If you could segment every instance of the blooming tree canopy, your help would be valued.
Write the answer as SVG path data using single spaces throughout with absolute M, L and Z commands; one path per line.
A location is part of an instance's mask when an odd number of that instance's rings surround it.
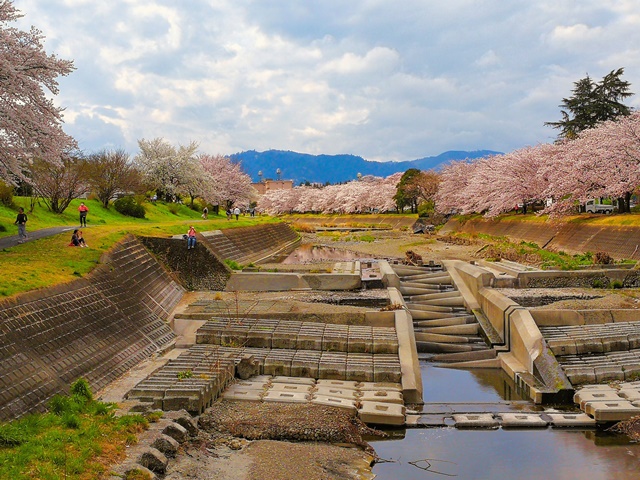
M 47 55 L 42 44 L 43 36 L 40 31 L 33 27 L 27 33 L 8 25 L 22 16 L 15 8 L 10 0 L 0 0 L 0 100 L 0 177 L 11 182 L 25 178 L 23 173 L 30 161 L 37 159 L 60 166 L 62 153 L 75 148 L 75 141 L 62 130 L 62 109 L 55 106 L 52 100 L 46 96 L 45 89 L 55 96 L 58 92 L 57 76 L 68 76 L 74 69 L 72 61 L 62 60 L 53 55 Z
M 156 189 L 160 194 L 164 195 L 167 201 L 174 200 L 177 195 L 184 192 L 184 188 L 193 177 L 190 173 L 198 166 L 195 154 L 198 147 L 197 142 L 192 142 L 188 145 L 175 147 L 161 137 L 151 140 L 142 139 L 138 141 L 140 152 L 134 159 L 135 164 L 151 188 Z
M 250 176 L 243 172 L 240 163 L 234 163 L 227 157 L 219 155 L 200 154 L 198 158 L 201 169 L 205 175 L 203 183 L 202 197 L 209 203 L 216 205 L 223 205 L 229 208 L 235 204 L 247 204 L 255 199 L 256 193 L 251 184 L 251 180 Z
M 279 214 L 292 212 L 339 213 L 359 213 L 371 211 L 387 212 L 396 209 L 394 197 L 397 191 L 396 187 L 403 173 L 397 173 L 385 178 L 367 176 L 344 184 L 332 185 L 322 187 L 302 186 L 287 190 L 270 190 L 260 197 L 258 207 L 263 211 L 270 214 Z

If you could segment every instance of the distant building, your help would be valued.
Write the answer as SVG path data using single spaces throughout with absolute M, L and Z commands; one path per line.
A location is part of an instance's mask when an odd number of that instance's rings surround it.
M 264 194 L 268 191 L 275 190 L 289 190 L 293 189 L 293 180 L 275 180 L 267 179 L 259 182 L 251 184 L 260 195 Z

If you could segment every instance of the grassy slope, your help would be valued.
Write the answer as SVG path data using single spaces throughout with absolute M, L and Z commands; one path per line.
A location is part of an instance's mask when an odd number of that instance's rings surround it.
M 268 217 L 242 217 L 238 220 L 226 220 L 225 216 L 210 215 L 208 220 L 201 219 L 200 213 L 183 206 L 169 205 L 159 202 L 155 204 L 145 204 L 147 219 L 137 219 L 121 215 L 112 208 L 104 209 L 97 201 L 85 201 L 89 208 L 87 223 L 90 227 L 84 230 L 84 237 L 90 248 L 68 248 L 70 232 L 30 242 L 0 251 L 0 297 L 12 296 L 22 292 L 68 282 L 91 271 L 98 263 L 101 255 L 128 233 L 156 236 L 170 236 L 187 232 L 190 223 L 199 231 L 204 231 L 252 225 L 277 221 Z M 74 201 L 63 215 L 50 214 L 43 206 L 36 207 L 29 217 L 27 231 L 62 225 L 74 226 L 78 224 L 77 207 L 80 201 Z M 0 206 L 0 225 L 6 225 L 8 232 L 0 232 L 0 236 L 15 235 L 18 228 L 12 225 L 17 211 Z M 16 203 L 26 205 L 27 200 L 18 198 Z M 177 207 L 176 214 L 169 211 Z

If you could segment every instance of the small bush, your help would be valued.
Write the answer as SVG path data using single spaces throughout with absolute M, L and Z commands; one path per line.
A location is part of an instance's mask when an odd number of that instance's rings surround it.
M 68 397 L 60 394 L 55 394 L 51 399 L 49 403 L 49 410 L 54 414 L 60 416 L 64 415 L 65 413 L 72 412 L 76 409 L 77 405 Z
M 11 447 L 20 445 L 26 441 L 25 435 L 18 426 L 14 423 L 9 423 L 0 425 L 0 447 Z
M 592 288 L 604 288 L 605 285 L 603 281 L 599 279 L 594 279 L 591 283 Z
M 6 232 L 7 230 L 7 229 L 4 225 L 0 224 L 0 232 Z
M 239 264 L 235 261 L 233 260 L 225 259 L 224 262 L 230 269 L 235 270 L 242 270 L 243 268 L 243 266 Z
M 594 264 L 601 264 L 605 265 L 612 264 L 614 263 L 614 259 L 606 252 L 603 251 L 599 251 L 595 253 L 594 260 Z
M 73 383 L 72 384 L 70 389 L 72 396 L 78 397 L 87 401 L 93 401 L 93 395 L 88 381 L 83 378 L 80 378 Z
M 10 208 L 14 207 L 13 199 L 14 191 L 14 186 L 5 183 L 0 180 L 0 204 Z
M 186 371 L 181 371 L 177 372 L 177 377 L 180 381 L 181 380 L 193 377 L 193 372 L 190 370 L 184 370 Z
M 180 208 L 178 204 L 174 203 L 171 203 L 167 205 L 169 212 L 177 216 Z
M 619 289 L 623 288 L 623 284 L 620 280 L 616 280 L 611 283 L 611 287 L 614 289 Z
M 62 416 L 62 423 L 68 428 L 72 429 L 76 429 L 80 428 L 80 420 L 78 416 L 74 413 L 70 412 L 65 412 Z
M 117 211 L 123 215 L 130 216 L 136 218 L 145 218 L 145 211 L 144 207 L 137 202 L 133 197 L 129 196 L 115 200 L 114 207 Z

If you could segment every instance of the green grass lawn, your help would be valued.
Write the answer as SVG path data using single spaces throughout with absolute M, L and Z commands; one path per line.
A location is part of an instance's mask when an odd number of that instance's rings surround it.
M 12 296 L 24 292 L 67 282 L 87 274 L 98 264 L 101 256 L 128 233 L 151 236 L 166 237 L 186 233 L 192 223 L 198 232 L 268 223 L 279 221 L 270 217 L 259 217 L 240 216 L 238 220 L 227 220 L 225 215 L 210 215 L 207 220 L 202 220 L 200 211 L 191 210 L 186 206 L 161 202 L 144 204 L 147 218 L 138 219 L 121 215 L 112 207 L 106 210 L 96 201 L 86 200 L 85 204 L 89 207 L 87 222 L 88 228 L 82 230 L 89 248 L 71 248 L 67 246 L 71 236 L 70 232 L 29 242 L 13 247 L 0 250 L 0 298 Z M 43 205 L 36 207 L 28 217 L 27 232 L 55 226 L 75 226 L 79 224 L 77 208 L 81 200 L 75 200 L 62 215 L 51 214 Z M 0 236 L 16 235 L 18 229 L 12 224 L 17 214 L 17 210 L 0 207 L 0 225 L 6 226 L 6 232 L 0 232 Z M 16 197 L 16 204 L 28 206 L 29 199 Z

